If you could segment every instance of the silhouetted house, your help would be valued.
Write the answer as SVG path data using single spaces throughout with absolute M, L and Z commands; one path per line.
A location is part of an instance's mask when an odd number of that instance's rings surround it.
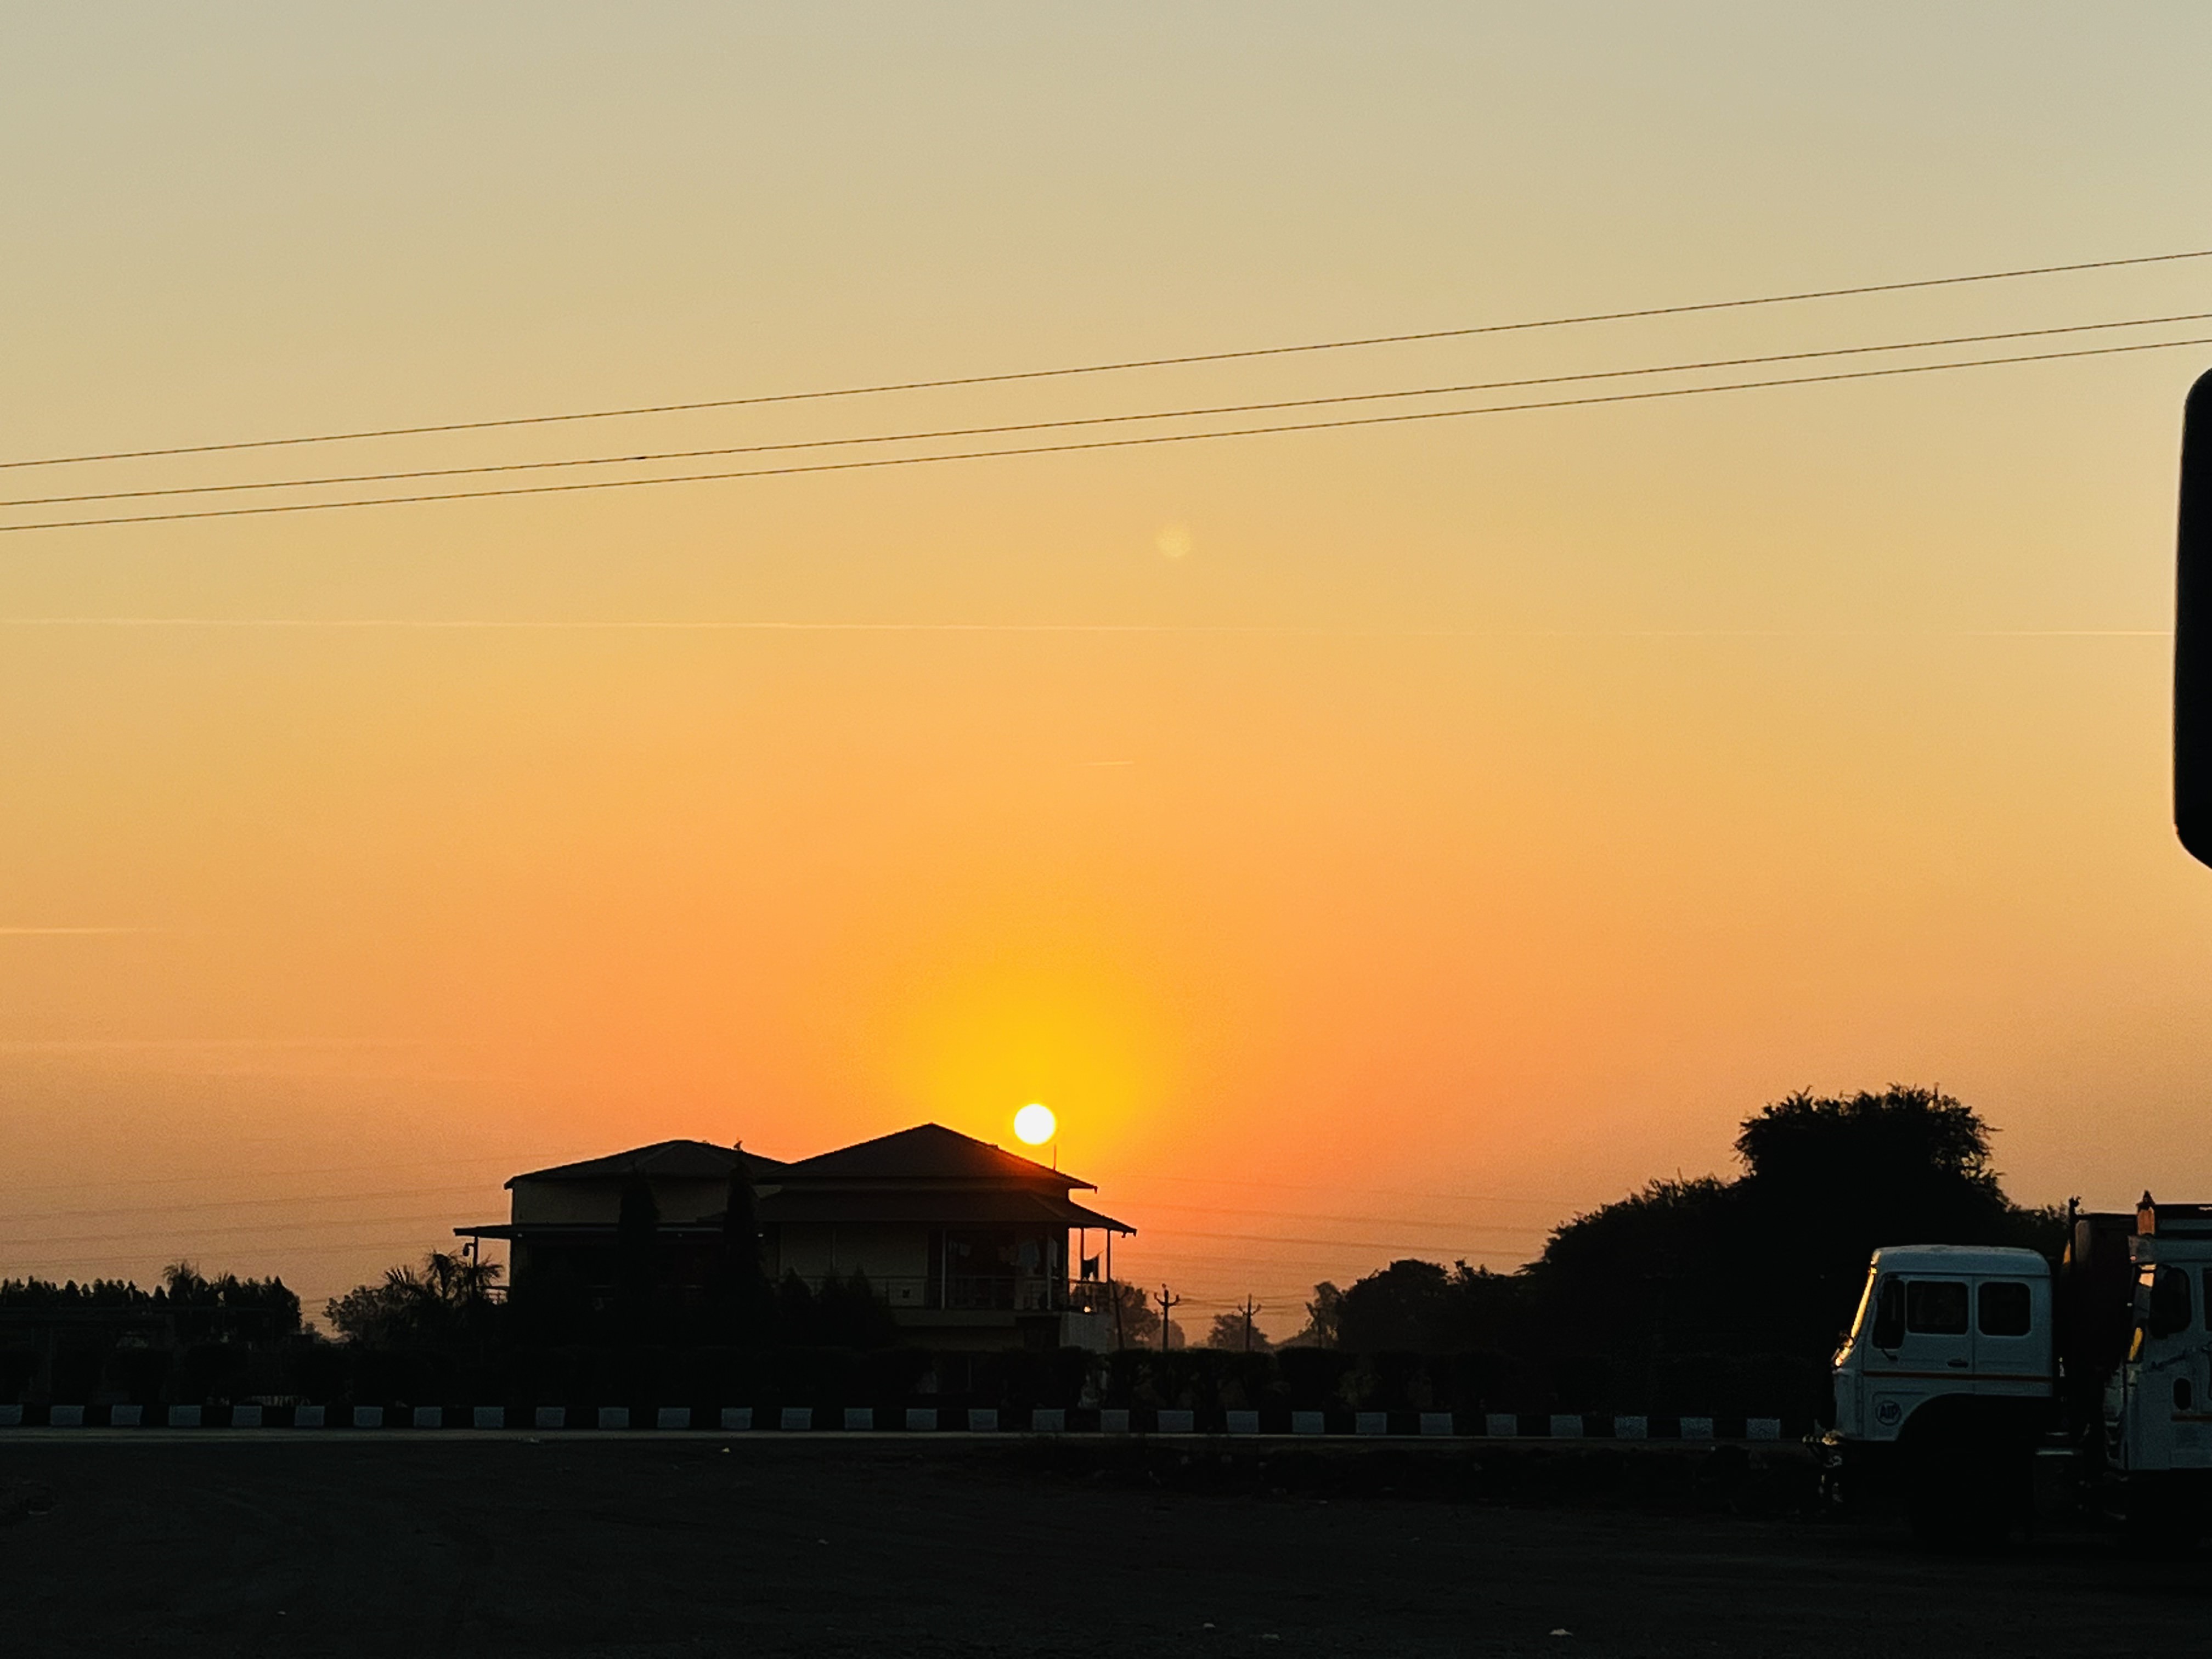
M 937 1348 L 1111 1345 L 1107 1241 L 1135 1230 L 1073 1199 L 1092 1184 L 933 1123 L 788 1164 L 744 1153 L 755 1194 L 763 1273 L 773 1282 L 793 1274 L 813 1287 L 862 1274 L 911 1341 Z M 653 1299 L 664 1309 L 705 1304 L 722 1261 L 733 1150 L 681 1139 L 519 1176 L 506 1183 L 514 1196 L 510 1223 L 457 1229 L 461 1235 L 507 1240 L 512 1297 L 613 1307 L 638 1249 L 643 1195 L 650 1195 Z
M 651 1229 L 648 1269 L 655 1304 L 665 1313 L 703 1306 L 712 1293 L 724 1251 L 724 1218 L 737 1152 L 731 1147 L 680 1139 L 515 1176 L 504 1183 L 512 1195 L 508 1223 L 456 1228 L 461 1237 L 507 1242 L 508 1295 L 516 1301 L 534 1300 L 539 1307 L 604 1313 L 616 1307 L 629 1267 L 622 1223 L 626 1201 L 637 1218 L 642 1197 Z M 755 1182 L 773 1179 L 781 1164 L 746 1152 L 747 1170 Z

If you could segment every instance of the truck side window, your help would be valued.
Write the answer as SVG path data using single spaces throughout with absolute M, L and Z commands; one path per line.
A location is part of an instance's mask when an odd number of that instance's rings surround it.
M 2029 1285 L 2016 1281 L 1990 1281 L 1982 1283 L 1978 1289 L 1978 1323 L 1980 1334 L 2011 1338 L 2027 1334 L 2031 1328 L 2031 1300 Z
M 2191 1322 L 2191 1289 L 2189 1273 L 2179 1267 L 2166 1267 L 2159 1268 L 2151 1282 L 2147 1325 L 2153 1338 L 2163 1338 L 2187 1329 Z
M 1904 1308 L 1899 1279 L 1893 1276 L 1886 1276 L 1880 1282 L 1870 1340 L 1877 1347 L 1894 1350 L 1901 1342 L 1904 1333 Z
M 1965 1334 L 1968 1329 L 1968 1289 L 1964 1282 L 1914 1279 L 1906 1281 L 1905 1325 L 1910 1332 L 1933 1334 Z

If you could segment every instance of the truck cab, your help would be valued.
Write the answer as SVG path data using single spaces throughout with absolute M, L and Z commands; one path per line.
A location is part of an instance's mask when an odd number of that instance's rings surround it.
M 1929 1433 L 1938 1418 L 1948 1435 L 1982 1429 L 2039 1431 L 2050 1414 L 2055 1381 L 2051 1275 L 2048 1263 L 2035 1251 L 2009 1248 L 1911 1245 L 1886 1247 L 1875 1253 L 1853 1326 L 1834 1358 L 1835 1437 L 1870 1447 L 1893 1446 Z
M 1853 1325 L 1833 1358 L 1834 1426 L 1820 1442 L 1824 1488 L 1832 1499 L 1854 1509 L 1880 1509 L 1900 1502 L 1917 1532 L 1929 1538 L 2008 1529 L 2033 1511 L 2033 1458 L 2039 1443 L 2059 1419 L 2052 1273 L 2043 1255 L 2023 1249 L 1924 1244 L 1885 1247 L 1875 1252 Z
M 1834 1425 L 1818 1443 L 1828 1493 L 1854 1508 L 1886 1494 L 1902 1498 L 1917 1526 L 1939 1532 L 2011 1523 L 2031 1506 L 2036 1452 L 2067 1460 L 2076 1491 L 2148 1538 L 2170 1545 L 2196 1535 L 2212 1509 L 2212 1206 L 2158 1205 L 2146 1193 L 2136 1213 L 2069 1212 L 2069 1244 L 2057 1273 L 2033 1250 L 1920 1244 L 1875 1250 L 1852 1328 L 1833 1358 Z
M 2199 1506 L 2212 1489 L 2212 1206 L 2158 1206 L 2146 1196 L 2127 1249 L 2132 1273 L 2133 1324 L 2125 1360 L 2114 1370 L 2104 1390 L 2104 1455 L 2108 1479 L 2131 1492 L 2130 1508 L 2157 1507 L 2165 1498 Z

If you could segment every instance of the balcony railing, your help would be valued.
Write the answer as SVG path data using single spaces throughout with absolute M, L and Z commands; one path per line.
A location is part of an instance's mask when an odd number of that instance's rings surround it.
M 1032 1275 L 952 1273 L 934 1275 L 866 1275 L 871 1291 L 894 1309 L 941 1310 L 957 1311 L 1067 1312 L 1105 1312 L 1110 1306 L 1105 1285 L 1095 1280 L 1060 1280 Z M 850 1273 L 799 1275 L 811 1289 L 819 1291 L 827 1282 L 849 1283 Z

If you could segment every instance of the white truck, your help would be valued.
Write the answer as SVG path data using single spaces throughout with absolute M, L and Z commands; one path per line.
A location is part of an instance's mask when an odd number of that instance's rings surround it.
M 2136 1528 L 2172 1542 L 2196 1535 L 2212 1497 L 2212 1206 L 2157 1205 L 2147 1193 L 2135 1215 L 2069 1212 L 2069 1241 L 2057 1270 L 2033 1250 L 1936 1245 L 1886 1246 L 1875 1253 L 1856 1320 L 1833 1359 L 1834 1425 L 1817 1443 L 1829 1496 L 1849 1507 L 1900 1502 L 1923 1533 L 2002 1529 L 2033 1515 L 2038 1459 L 2067 1477 L 2079 1497 Z

